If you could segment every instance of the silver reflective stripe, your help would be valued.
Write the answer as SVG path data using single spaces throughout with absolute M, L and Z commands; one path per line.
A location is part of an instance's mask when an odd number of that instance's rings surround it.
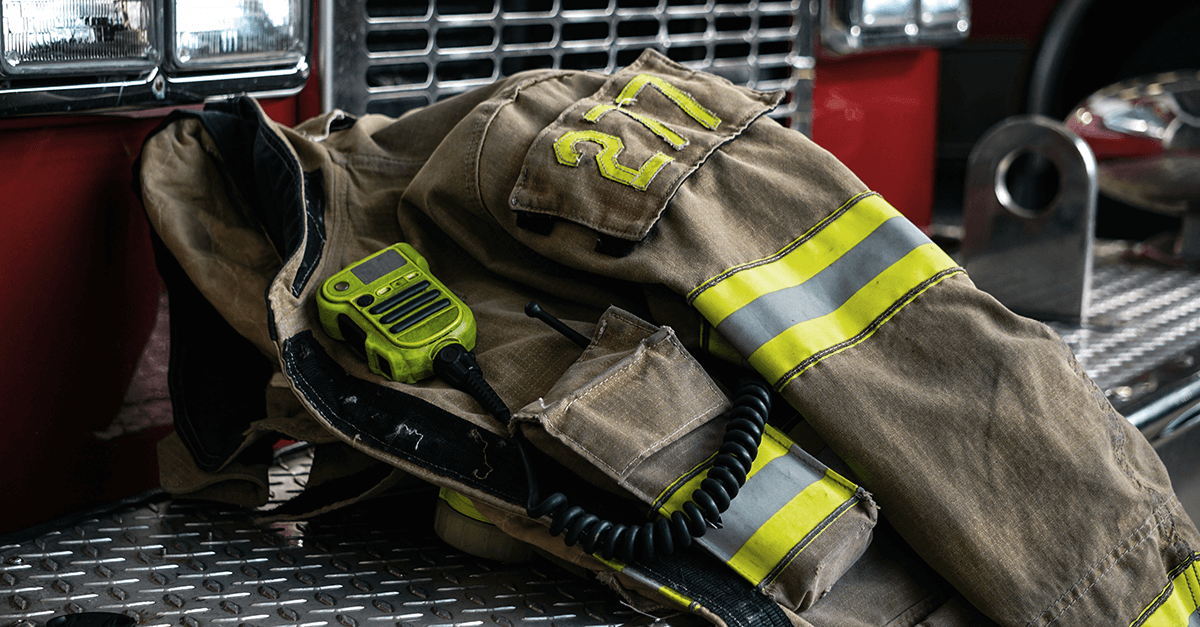
M 797 324 L 832 313 L 884 271 L 918 247 L 931 242 L 918 228 L 905 218 L 898 216 L 887 220 L 851 249 L 807 281 L 795 286 L 762 295 L 728 316 L 716 326 L 718 332 L 738 348 L 742 355 L 750 356 L 761 346 Z
M 1198 612 L 1194 612 L 1190 615 L 1188 623 L 1188 627 L 1200 627 L 1200 610 L 1196 611 Z
M 731 507 L 722 516 L 723 529 L 709 530 L 699 542 L 724 561 L 730 560 L 752 535 L 766 524 L 768 520 L 805 489 L 825 476 L 799 461 L 796 444 L 792 446 L 788 453 L 771 461 L 748 480 L 732 503 Z

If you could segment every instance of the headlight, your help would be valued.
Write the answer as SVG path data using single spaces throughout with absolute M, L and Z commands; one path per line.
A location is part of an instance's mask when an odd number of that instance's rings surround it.
M 180 67 L 207 66 L 211 65 L 240 66 L 293 62 L 305 56 L 305 24 L 300 0 L 174 0 L 171 15 L 173 36 L 171 44 L 172 61 Z
M 917 45 L 942 45 L 955 43 L 968 35 L 970 21 L 970 0 L 824 0 L 821 18 L 821 42 L 831 51 L 841 54 L 848 54 L 871 48 L 889 48 Z
M 86 73 L 106 70 L 125 71 L 148 70 L 157 64 L 160 55 L 159 34 L 155 8 L 151 0 L 86 0 L 71 2 L 47 0 L 4 0 L 0 9 L 0 37 L 3 47 L 2 67 L 5 74 L 23 75 L 34 73 Z
M 8 115 L 185 104 L 236 94 L 283 95 L 298 92 L 307 79 L 311 0 L 0 0 L 0 116 Z

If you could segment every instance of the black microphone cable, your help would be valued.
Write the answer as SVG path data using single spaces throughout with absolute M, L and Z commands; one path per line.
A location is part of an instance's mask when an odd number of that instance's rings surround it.
M 573 503 L 560 491 L 541 499 L 539 483 L 521 430 L 514 430 L 514 440 L 527 481 L 526 513 L 531 518 L 551 517 L 551 536 L 563 535 L 566 546 L 578 545 L 589 553 L 598 552 L 605 559 L 649 561 L 688 548 L 694 539 L 704 535 L 708 526 L 720 528 L 722 515 L 745 484 L 758 450 L 771 407 L 770 389 L 762 379 L 746 378 L 738 383 L 731 406 L 721 414 L 728 422 L 724 437 L 703 480 L 680 510 L 658 520 L 635 525 L 616 523 L 603 519 Z M 434 361 L 434 371 L 453 386 L 472 395 L 486 411 L 506 425 L 511 421 L 511 412 L 486 381 L 473 355 L 462 346 L 452 345 L 440 350 Z M 546 312 L 534 301 L 525 306 L 527 316 L 539 318 L 586 350 L 589 340 Z

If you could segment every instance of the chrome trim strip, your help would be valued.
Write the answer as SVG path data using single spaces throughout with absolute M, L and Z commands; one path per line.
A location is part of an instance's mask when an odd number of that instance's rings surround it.
M 62 85 L 35 87 L 0 89 L 0 94 L 4 96 L 58 91 L 87 90 L 103 90 L 115 88 L 137 87 L 150 85 L 158 75 L 159 69 L 154 66 L 144 79 L 107 83 L 96 83 L 81 85 Z M 1 112 L 4 106 L 0 106 Z
M 167 84 L 190 84 L 220 81 L 256 80 L 264 78 L 306 76 L 309 70 L 307 60 L 302 60 L 295 66 L 277 69 L 262 70 L 214 75 L 210 74 L 195 76 L 166 77 Z
M 333 98 L 333 70 L 334 46 L 333 25 L 335 21 L 334 13 L 334 6 L 335 0 L 320 0 L 318 7 L 319 15 L 318 23 L 319 33 L 316 63 L 318 76 L 321 112 L 326 112 L 334 109 Z

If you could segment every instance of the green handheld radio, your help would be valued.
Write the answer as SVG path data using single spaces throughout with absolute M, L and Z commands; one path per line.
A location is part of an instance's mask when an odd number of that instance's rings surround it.
M 326 332 L 335 339 L 346 341 L 358 350 L 372 372 L 398 382 L 415 383 L 434 374 L 434 360 L 442 349 L 452 345 L 461 345 L 467 352 L 474 348 L 476 337 L 476 324 L 470 309 L 430 272 L 428 262 L 408 243 L 397 243 L 343 269 L 324 282 L 318 292 L 317 299 L 320 320 Z

